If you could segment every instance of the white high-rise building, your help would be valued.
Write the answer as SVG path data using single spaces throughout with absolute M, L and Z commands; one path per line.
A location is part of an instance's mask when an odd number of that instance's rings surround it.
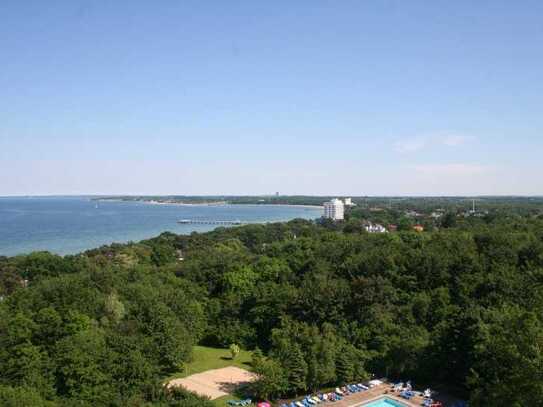
M 335 220 L 344 220 L 344 204 L 341 200 L 337 199 L 333 199 L 330 201 L 324 203 L 324 218 Z
M 345 206 L 354 206 L 353 202 L 352 204 L 352 199 L 350 198 L 345 198 L 344 201 Z

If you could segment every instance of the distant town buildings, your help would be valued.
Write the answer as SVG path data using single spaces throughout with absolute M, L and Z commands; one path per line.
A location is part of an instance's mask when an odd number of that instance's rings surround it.
M 356 205 L 353 203 L 351 198 L 345 198 L 344 201 L 344 205 L 348 207 L 351 207 Z
M 330 201 L 324 203 L 324 218 L 329 219 L 335 220 L 335 221 L 344 219 L 344 202 L 339 199 L 333 199 Z
M 487 211 L 483 211 L 476 209 L 475 200 L 472 200 L 472 209 L 466 212 L 463 213 L 464 217 L 472 217 L 470 216 L 477 217 L 483 217 L 487 215 L 488 215 L 489 212 Z

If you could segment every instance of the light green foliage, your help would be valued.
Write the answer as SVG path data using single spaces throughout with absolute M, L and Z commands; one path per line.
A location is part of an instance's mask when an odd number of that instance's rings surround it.
M 224 274 L 224 286 L 226 290 L 232 293 L 236 296 L 243 297 L 241 298 L 251 295 L 255 287 L 255 285 L 258 279 L 258 275 L 251 267 L 245 266 L 228 272 Z
M 239 355 L 240 351 L 240 349 L 238 345 L 234 343 L 232 344 L 231 344 L 229 348 L 231 356 L 232 359 L 234 360 Z
M 117 293 L 110 293 L 106 298 L 105 304 L 104 309 L 105 307 L 105 312 L 107 317 L 111 322 L 116 324 L 119 323 L 124 316 L 126 311 L 123 303 L 119 299 Z

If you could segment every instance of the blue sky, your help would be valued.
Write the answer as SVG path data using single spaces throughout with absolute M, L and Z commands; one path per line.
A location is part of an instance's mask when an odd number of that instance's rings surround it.
M 543 194 L 543 1 L 328 1 L 310 0 L 288 1 L 28 1 L 4 0 L 0 4 L 0 195 L 57 194 L 262 194 L 419 195 Z

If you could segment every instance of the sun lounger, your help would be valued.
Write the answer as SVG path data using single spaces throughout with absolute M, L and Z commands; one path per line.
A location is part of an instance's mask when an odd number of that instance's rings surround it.
M 393 390 L 396 391 L 401 391 L 403 388 L 403 384 L 404 386 L 403 382 L 400 382 L 393 385 Z
M 384 383 L 380 380 L 375 379 L 370 381 L 369 380 L 368 385 L 371 389 L 372 388 L 380 385 Z
M 401 397 L 407 399 L 407 400 L 411 399 L 414 395 L 415 394 L 411 391 L 407 390 L 403 391 L 400 394 Z

